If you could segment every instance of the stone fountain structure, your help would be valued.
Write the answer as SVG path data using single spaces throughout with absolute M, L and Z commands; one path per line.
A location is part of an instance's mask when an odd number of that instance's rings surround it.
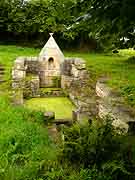
M 54 38 L 52 33 L 50 33 L 50 37 L 38 56 L 36 57 L 19 57 L 15 60 L 14 65 L 12 69 L 12 77 L 13 99 L 13 103 L 17 105 L 23 105 L 25 97 L 41 97 L 40 89 L 50 87 L 58 87 L 62 89 L 68 95 L 70 99 L 75 105 L 76 109 L 73 113 L 73 119 L 79 120 L 83 120 L 83 115 L 87 115 L 89 119 L 96 116 L 103 118 L 108 115 L 112 117 L 114 121 L 115 126 L 120 126 L 127 131 L 128 127 L 128 123 L 135 123 L 135 116 L 131 116 L 130 109 L 127 113 L 127 108 L 124 108 L 123 102 L 120 98 L 110 95 L 112 94 L 106 83 L 99 81 L 95 82 L 91 81 L 92 79 L 91 74 L 87 72 L 85 62 L 82 58 L 65 58 L 62 52 L 56 42 Z M 61 95 L 55 92 L 53 95 Z
M 24 103 L 24 99 L 26 96 L 35 97 L 41 97 L 40 89 L 42 88 L 53 87 L 58 87 L 65 91 L 67 91 L 67 93 L 70 98 L 76 106 L 79 112 L 82 111 L 87 111 L 88 113 L 89 109 L 87 108 L 82 108 L 83 105 L 84 107 L 84 103 L 79 99 L 80 95 L 81 89 L 86 88 L 86 83 L 85 82 L 89 77 L 88 73 L 86 69 L 85 62 L 83 59 L 79 58 L 65 58 L 62 52 L 56 42 L 54 38 L 52 33 L 50 33 L 50 37 L 38 56 L 36 57 L 19 57 L 15 60 L 14 65 L 12 69 L 12 78 L 13 98 L 14 104 L 18 105 L 22 105 Z

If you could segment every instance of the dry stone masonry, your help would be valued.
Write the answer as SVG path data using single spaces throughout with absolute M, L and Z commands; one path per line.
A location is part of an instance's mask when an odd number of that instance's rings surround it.
M 63 69 L 63 73 L 61 77 L 61 84 L 62 88 L 66 91 L 73 103 L 78 107 L 76 111 L 73 113 L 73 117 L 78 120 L 83 120 L 81 119 L 87 118 L 87 119 L 91 117 L 96 116 L 97 112 L 96 103 L 95 97 L 92 91 L 92 89 L 89 82 L 90 76 L 87 70 L 86 69 L 86 65 L 84 60 L 79 58 L 65 58 Z
M 97 83 L 90 81 L 93 79 L 86 69 L 86 65 L 84 60 L 80 58 L 65 58 L 62 52 L 55 41 L 51 32 L 49 39 L 41 51 L 38 57 L 19 57 L 15 60 L 14 65 L 12 71 L 12 80 L 13 96 L 14 104 L 23 104 L 24 98 L 31 97 L 45 97 L 49 95 L 52 96 L 61 96 L 65 95 L 69 96 L 70 100 L 76 105 L 76 109 L 73 113 L 73 120 L 82 120 L 86 118 L 89 119 L 98 115 L 98 116 L 102 118 L 108 115 L 114 119 L 113 124 L 117 127 L 121 127 L 127 131 L 129 122 L 134 122 L 135 118 L 130 112 L 130 110 L 123 105 L 124 103 L 122 98 L 117 94 L 112 91 L 112 89 L 107 86 L 106 79 L 100 79 Z M 50 92 L 43 89 L 48 87 L 52 87 L 57 88 Z
M 46 97 L 49 92 L 45 92 L 43 88 L 53 87 L 56 88 L 62 88 L 62 91 L 56 90 L 51 91 L 50 96 L 55 95 L 61 96 L 65 94 L 70 97 L 70 98 L 77 108 L 76 112 L 73 112 L 75 119 L 81 119 L 83 113 L 89 115 L 89 104 L 86 100 L 86 98 L 88 102 L 88 98 L 85 92 L 89 75 L 86 69 L 85 60 L 78 58 L 65 58 L 62 52 L 55 41 L 51 33 L 49 39 L 41 51 L 38 57 L 20 57 L 15 60 L 14 66 L 12 70 L 12 81 L 13 79 L 12 85 L 14 92 L 14 103 L 18 105 L 23 103 L 24 98 L 31 97 Z
M 119 93 L 115 92 L 109 87 L 108 87 L 107 83 L 107 79 L 99 79 L 96 85 L 96 91 L 98 98 L 98 113 L 99 117 L 103 118 L 107 116 L 110 116 L 113 120 L 113 124 L 117 129 L 118 127 L 120 128 L 124 131 L 127 132 L 130 124 L 135 122 L 135 116 L 132 112 L 131 109 L 124 104 L 124 100 L 120 95 Z

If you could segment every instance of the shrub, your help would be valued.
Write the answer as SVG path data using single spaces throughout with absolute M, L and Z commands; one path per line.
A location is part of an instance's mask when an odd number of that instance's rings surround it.
M 121 88 L 122 92 L 122 94 L 125 98 L 127 102 L 131 105 L 135 105 L 135 85 L 129 85 L 125 86 Z
M 134 153 L 135 149 L 134 144 L 129 144 L 128 135 L 127 137 L 122 135 L 117 134 L 117 132 L 113 130 L 112 122 L 110 120 L 106 119 L 106 123 L 103 123 L 103 125 L 98 125 L 98 124 L 94 122 L 90 125 L 85 125 L 81 126 L 77 124 L 70 128 L 64 130 L 65 140 L 62 153 L 63 153 L 63 157 L 73 164 L 78 168 L 84 167 L 82 168 L 84 169 L 88 169 L 88 172 L 95 166 L 97 170 L 98 178 L 94 178 L 97 179 L 100 177 L 100 172 L 102 177 L 105 175 L 105 179 L 107 177 L 111 179 L 133 179 L 135 174 L 132 170 L 135 166 L 135 162 Z M 131 159 L 128 158 L 129 152 L 131 152 L 130 153 Z M 86 175 L 86 180 L 89 176 Z
M 129 64 L 135 64 L 135 56 L 132 56 L 128 58 L 126 62 Z

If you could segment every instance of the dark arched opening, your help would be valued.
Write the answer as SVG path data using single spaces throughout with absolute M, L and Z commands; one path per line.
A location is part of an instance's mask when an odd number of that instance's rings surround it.
M 55 65 L 54 67 L 54 60 L 51 56 L 48 60 L 48 69 L 50 70 L 54 69 Z

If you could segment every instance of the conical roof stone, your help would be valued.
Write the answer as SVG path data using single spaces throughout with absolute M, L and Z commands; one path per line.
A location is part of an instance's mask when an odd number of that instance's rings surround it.
M 64 60 L 64 56 L 62 52 L 56 42 L 54 38 L 53 37 L 53 33 L 50 33 L 50 37 L 46 44 L 45 45 L 42 49 L 39 55 L 39 59 L 42 59 L 42 57 L 50 56 L 51 55 L 50 52 L 53 54 L 53 51 L 63 58 Z

